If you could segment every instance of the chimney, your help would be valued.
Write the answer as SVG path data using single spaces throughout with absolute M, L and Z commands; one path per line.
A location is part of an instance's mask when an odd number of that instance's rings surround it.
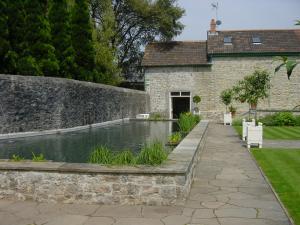
M 215 19 L 212 19 L 210 23 L 210 32 L 211 34 L 215 34 L 217 32 L 216 29 L 217 24 L 216 23 Z

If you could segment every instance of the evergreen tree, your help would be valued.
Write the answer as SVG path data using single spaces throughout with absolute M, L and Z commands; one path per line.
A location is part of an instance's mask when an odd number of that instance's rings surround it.
M 94 64 L 95 66 L 94 59 L 95 55 L 93 43 L 91 22 L 90 21 L 90 17 L 89 6 L 87 0 L 75 0 L 75 4 L 73 9 L 72 22 L 72 44 L 75 51 L 75 62 L 77 66 L 77 71 L 75 75 L 75 79 L 89 81 L 93 81 L 94 71 Z
M 115 85 L 119 82 L 120 78 L 118 75 L 119 72 L 117 64 L 116 51 L 116 47 L 112 42 L 113 37 L 117 34 L 115 30 L 116 26 L 114 13 L 111 0 L 97 0 L 99 5 L 101 5 L 102 17 L 101 24 L 97 25 L 95 30 L 96 36 L 95 45 L 96 55 L 95 59 L 96 67 L 98 73 L 95 77 L 94 81 L 107 84 Z
M 24 38 L 25 34 L 25 16 L 26 16 L 24 8 L 24 0 L 15 0 L 13 1 L 7 1 L 8 23 L 9 40 L 11 49 L 12 50 L 8 52 L 7 62 L 8 68 L 8 73 L 15 74 L 24 74 L 21 67 L 19 63 L 21 62 L 20 58 L 22 58 L 23 54 L 26 50 L 28 45 L 27 44 Z
M 7 1 L 5 0 L 0 0 L 0 73 L 6 73 L 7 71 L 6 58 L 10 48 L 8 38 L 8 20 L 7 5 Z
M 25 0 L 26 21 L 25 26 L 26 32 L 24 37 L 28 47 L 23 53 L 24 57 L 21 61 L 20 67 L 24 70 L 29 69 L 33 69 L 33 75 L 57 76 L 59 68 L 58 62 L 55 56 L 55 48 L 51 44 L 51 33 L 50 26 L 47 15 L 48 0 Z
M 52 0 L 52 5 L 50 9 L 49 15 L 49 19 L 51 28 L 52 39 L 52 43 L 55 48 L 55 55 L 59 62 L 60 67 L 59 76 L 67 78 L 72 78 L 74 74 L 75 70 L 75 63 L 74 58 L 75 54 L 74 50 L 72 46 L 70 21 L 71 17 L 68 7 L 67 0 Z

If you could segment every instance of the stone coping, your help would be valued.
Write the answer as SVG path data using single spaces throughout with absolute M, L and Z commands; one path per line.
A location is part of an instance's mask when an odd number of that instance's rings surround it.
M 40 131 L 24 132 L 14 133 L 0 134 L 0 140 L 11 139 L 19 138 L 30 137 L 46 135 L 58 134 L 71 132 L 88 129 L 93 128 L 106 126 L 116 124 L 130 120 L 129 118 L 125 118 L 123 119 L 122 119 L 110 121 L 82 126 L 80 126 L 69 128 L 60 129 L 46 130 Z
M 71 173 L 98 174 L 142 174 L 146 175 L 159 174 L 184 175 L 188 173 L 193 162 L 199 146 L 204 137 L 207 130 L 209 121 L 207 120 L 202 120 L 181 142 L 170 154 L 165 162 L 161 165 L 156 167 L 152 166 L 137 166 L 133 167 L 125 166 L 107 166 L 84 163 L 75 163 L 53 162 L 48 161 L 46 162 L 34 162 L 30 161 L 14 162 L 6 160 L 0 161 L 0 171 L 27 171 L 48 172 Z

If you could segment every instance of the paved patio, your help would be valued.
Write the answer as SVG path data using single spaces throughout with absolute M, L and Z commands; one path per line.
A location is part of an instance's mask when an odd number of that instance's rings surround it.
M 87 205 L 50 204 L 30 202 L 17 202 L 0 200 L 0 225 L 24 225 L 33 224 L 40 225 L 44 224 L 51 225 L 160 225 L 184 225 L 188 224 L 201 225 L 288 225 L 290 224 L 283 210 L 246 149 L 242 147 L 239 139 L 232 128 L 216 124 L 211 124 L 209 128 L 206 146 L 196 170 L 196 177 L 189 198 L 184 206 L 163 207 L 157 206 L 109 206 Z
M 293 149 L 300 149 L 300 141 L 298 140 L 265 140 L 264 139 L 263 148 L 276 148 Z

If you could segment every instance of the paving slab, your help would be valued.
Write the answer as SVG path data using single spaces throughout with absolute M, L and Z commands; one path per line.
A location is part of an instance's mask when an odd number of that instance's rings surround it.
M 23 202 L 9 201 L 4 199 L 0 199 L 0 225 L 62 225 L 66 224 L 79 225 L 189 225 L 290 225 L 289 221 L 271 189 L 266 182 L 246 148 L 242 146 L 238 137 L 232 127 L 218 124 L 210 124 L 206 143 L 195 170 L 195 175 L 190 194 L 184 206 L 140 206 L 64 204 L 40 203 L 27 201 Z

